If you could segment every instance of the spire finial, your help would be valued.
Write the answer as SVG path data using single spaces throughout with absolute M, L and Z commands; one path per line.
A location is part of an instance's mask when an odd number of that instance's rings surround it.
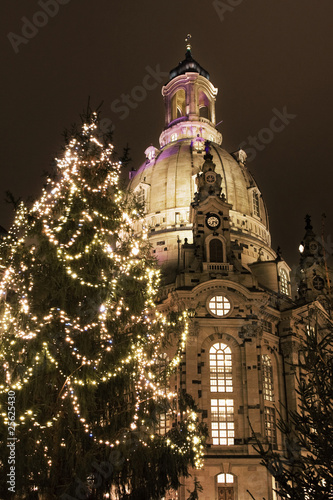
M 192 37 L 191 34 L 187 34 L 186 38 L 185 39 L 186 45 L 186 49 L 187 51 L 191 51 L 191 46 L 190 41 Z

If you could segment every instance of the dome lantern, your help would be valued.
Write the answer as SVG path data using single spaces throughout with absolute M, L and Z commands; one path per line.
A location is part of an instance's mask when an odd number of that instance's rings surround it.
M 209 80 L 209 73 L 201 67 L 199 63 L 193 59 L 189 42 L 191 35 L 186 36 L 187 48 L 184 60 L 179 63 L 177 67 L 170 71 L 170 81 L 162 88 L 162 94 L 164 99 L 165 111 L 165 126 L 164 130 L 160 136 L 160 146 L 162 147 L 171 142 L 184 138 L 193 138 L 200 137 L 206 140 L 220 144 L 222 143 L 222 134 L 216 130 L 215 107 L 216 98 L 218 91 Z

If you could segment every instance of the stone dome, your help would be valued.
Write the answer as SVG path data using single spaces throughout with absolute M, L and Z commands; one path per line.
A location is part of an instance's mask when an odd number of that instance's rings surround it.
M 176 259 L 178 242 L 192 241 L 192 225 L 190 219 L 190 209 L 196 190 L 195 180 L 204 162 L 204 155 L 203 142 L 185 138 L 168 144 L 160 150 L 151 147 L 146 151 L 153 153 L 135 173 L 130 182 L 129 188 L 145 203 L 145 221 L 149 228 L 150 240 L 159 260 L 165 262 Z M 242 156 L 239 152 L 233 155 L 229 154 L 216 143 L 211 143 L 210 149 L 216 168 L 216 172 L 222 176 L 222 193 L 232 206 L 230 214 L 232 239 L 248 246 L 248 263 L 255 261 L 260 257 L 266 260 L 275 258 L 275 254 L 270 247 L 271 241 L 268 224 L 267 210 L 259 189 L 253 178 L 241 160 Z
M 140 185 L 149 189 L 149 196 L 146 197 L 147 213 L 164 213 L 172 209 L 183 209 L 188 210 L 194 198 L 195 190 L 195 177 L 199 173 L 203 163 L 204 150 L 194 148 L 192 139 L 183 139 L 168 144 L 160 150 L 156 150 L 156 155 L 152 160 L 148 158 L 135 174 L 130 184 L 130 188 L 135 191 Z M 256 224 L 260 225 L 264 234 L 259 233 L 257 237 L 269 244 L 268 233 L 268 220 L 266 208 L 257 185 L 252 176 L 243 163 L 216 144 L 211 143 L 211 152 L 216 168 L 216 172 L 222 176 L 222 193 L 226 196 L 226 201 L 233 206 L 233 211 L 241 217 L 246 216 L 253 219 Z M 253 192 L 258 193 L 259 203 L 259 216 L 254 217 Z

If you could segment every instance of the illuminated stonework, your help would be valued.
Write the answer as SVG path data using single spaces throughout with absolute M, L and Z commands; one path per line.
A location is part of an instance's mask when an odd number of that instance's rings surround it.
M 165 129 L 160 136 L 160 144 L 161 148 L 173 141 L 188 138 L 194 139 L 199 138 L 213 142 L 220 145 L 222 142 L 222 135 L 217 130 L 215 126 L 215 102 L 218 91 L 206 78 L 196 73 L 188 73 L 173 79 L 165 86 L 161 89 L 165 105 Z
M 173 276 L 179 266 L 179 242 L 187 241 L 192 243 L 192 225 L 189 208 L 197 191 L 196 178 L 204 162 L 205 142 L 209 141 L 214 162 L 216 166 L 216 173 L 222 177 L 222 191 L 227 202 L 231 204 L 230 217 L 232 238 L 243 244 L 242 260 L 245 265 L 255 262 L 259 257 L 264 260 L 275 259 L 275 254 L 270 247 L 271 241 L 266 207 L 258 187 L 245 165 L 246 155 L 244 151 L 240 150 L 231 155 L 221 148 L 222 136 L 216 125 L 215 106 L 218 89 L 210 82 L 208 73 L 193 59 L 191 54 L 187 52 L 186 59 L 170 72 L 170 80 L 162 89 L 165 111 L 165 126 L 160 136 L 160 150 L 151 146 L 145 150 L 146 162 L 135 172 L 131 173 L 130 187 L 145 204 L 145 215 L 144 226 L 148 228 L 154 252 L 159 261 Z M 140 232 L 142 225 L 138 223 L 135 231 Z M 161 241 L 165 242 L 162 249 Z
M 221 148 L 222 136 L 216 127 L 215 104 L 217 90 L 209 80 L 209 75 L 192 57 L 188 50 L 185 58 L 170 74 L 170 80 L 162 89 L 165 107 L 165 127 L 160 137 L 160 148 L 153 159 L 147 160 L 131 178 L 130 189 L 146 200 L 144 221 L 136 226 L 137 233 L 147 227 L 153 253 L 162 267 L 164 286 L 160 292 L 160 307 L 162 311 L 188 310 L 189 316 L 189 333 L 176 384 L 179 390 L 188 392 L 196 401 L 209 431 L 204 469 L 192 471 L 203 487 L 202 498 L 242 500 L 249 497 L 249 491 L 258 498 L 274 498 L 274 483 L 253 450 L 252 429 L 265 445 L 271 444 L 276 451 L 285 453 L 282 436 L 276 425 L 276 411 L 283 415 L 286 406 L 295 411 L 297 384 L 295 365 L 301 336 L 307 334 L 308 305 L 304 299 L 310 292 L 316 296 L 325 290 L 324 275 L 314 260 L 320 255 L 320 248 L 314 246 L 314 237 L 309 221 L 303 244 L 301 277 L 302 297 L 296 300 L 291 293 L 291 270 L 279 252 L 272 249 L 266 207 L 260 190 L 246 166 L 246 154 L 242 149 L 231 154 Z M 169 498 L 185 498 L 191 484 L 185 480 L 182 488 Z

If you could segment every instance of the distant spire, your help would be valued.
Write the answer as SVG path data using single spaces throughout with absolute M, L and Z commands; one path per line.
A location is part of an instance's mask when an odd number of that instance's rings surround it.
M 308 230 L 312 230 L 313 229 L 311 223 L 311 216 L 307 214 L 305 217 L 305 220 L 306 224 L 305 228 L 308 232 Z
M 282 251 L 279 245 L 276 252 L 277 256 L 277 259 L 275 260 L 279 261 L 283 260 L 282 255 Z
M 186 39 L 185 37 L 186 47 L 186 51 L 192 52 L 191 51 L 191 46 L 190 41 L 192 37 L 191 34 L 187 34 Z

